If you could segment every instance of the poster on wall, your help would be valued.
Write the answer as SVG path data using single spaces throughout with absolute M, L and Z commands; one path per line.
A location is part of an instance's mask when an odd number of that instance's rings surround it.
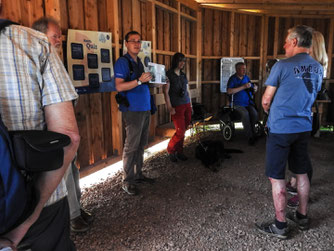
M 225 58 L 221 58 L 220 71 L 220 92 L 225 93 L 227 92 L 227 84 L 230 77 L 231 76 L 236 72 L 235 69 L 235 64 L 239 62 L 244 62 L 244 59 L 239 57 L 223 57 Z
M 149 72 L 149 62 L 152 62 L 151 55 L 151 41 L 141 41 L 141 49 L 139 53 L 138 52 L 138 56 L 141 60 L 144 66 L 144 70 L 145 72 Z M 123 54 L 124 56 L 127 52 L 127 49 L 125 45 L 125 39 L 123 42 Z
M 67 57 L 68 71 L 74 86 L 78 94 L 101 92 L 107 92 L 114 91 L 114 76 L 112 60 L 112 34 L 108 32 L 89 31 L 68 29 L 67 50 Z

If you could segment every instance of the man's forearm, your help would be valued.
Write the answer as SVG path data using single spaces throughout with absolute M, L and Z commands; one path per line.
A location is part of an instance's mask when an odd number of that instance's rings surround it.
M 273 86 L 267 86 L 267 87 L 262 97 L 262 107 L 267 114 L 270 108 L 271 103 L 277 88 Z
M 51 171 L 46 172 L 42 172 L 36 179 L 35 188 L 39 198 L 38 202 L 32 214 L 21 224 L 13 230 L 6 235 L 14 244 L 16 246 L 18 245 L 25 235 L 31 226 L 36 222 L 39 217 L 42 210 L 43 210 L 44 206 L 51 196 L 61 181 L 69 165 L 74 158 L 78 148 L 80 140 L 78 136 L 74 135 L 69 135 L 71 138 L 71 144 L 64 149 L 64 160 L 63 165 L 61 168 Z

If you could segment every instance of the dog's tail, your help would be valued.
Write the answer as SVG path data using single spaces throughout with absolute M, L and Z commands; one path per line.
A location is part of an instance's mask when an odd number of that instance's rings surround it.
M 225 149 L 223 150 L 227 153 L 244 153 L 242 150 L 238 149 Z

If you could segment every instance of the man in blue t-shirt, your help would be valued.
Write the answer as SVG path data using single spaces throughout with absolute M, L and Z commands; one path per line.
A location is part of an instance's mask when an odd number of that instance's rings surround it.
M 262 98 L 262 105 L 265 112 L 269 112 L 268 124 L 269 134 L 268 132 L 266 151 L 266 174 L 270 179 L 272 186 L 272 191 L 275 209 L 275 222 L 271 224 L 265 224 L 257 227 L 262 232 L 283 239 L 287 238 L 288 232 L 286 217 L 298 224 L 299 229 L 306 230 L 309 228 L 309 220 L 307 216 L 307 208 L 310 185 L 307 173 L 312 169 L 307 149 L 308 142 L 312 128 L 311 108 L 316 98 L 317 92 L 320 90 L 323 76 L 323 68 L 318 62 L 308 55 L 312 42 L 312 35 L 313 29 L 307 26 L 299 25 L 289 30 L 284 47 L 287 59 L 277 62 L 272 69 L 270 74 L 265 84 L 267 87 Z M 290 170 L 297 175 L 297 189 L 300 200 L 299 206 L 297 212 L 285 215 L 286 207 L 286 195 L 285 168 L 287 161 Z
M 125 127 L 126 135 L 123 153 L 123 182 L 122 189 L 130 195 L 134 195 L 138 194 L 138 190 L 135 184 L 142 183 L 154 183 L 153 179 L 144 176 L 142 172 L 144 148 L 148 141 L 150 118 L 150 112 L 151 108 L 149 87 L 145 83 L 151 80 L 151 74 L 144 72 L 143 64 L 137 56 L 141 48 L 141 37 L 139 33 L 135 31 L 131 31 L 125 35 L 125 43 L 128 53 L 122 57 L 119 58 L 115 64 L 114 70 L 115 74 L 115 85 L 121 99 L 119 103 L 119 108 L 122 112 L 122 117 Z
M 249 145 L 254 145 L 256 139 L 255 134 L 254 126 L 258 119 L 258 114 L 253 101 L 253 92 L 257 92 L 257 86 L 251 83 L 250 79 L 246 74 L 246 66 L 244 62 L 239 62 L 235 65 L 236 73 L 229 78 L 227 86 L 227 94 L 232 95 L 232 101 L 236 112 L 240 115 L 244 130 L 247 137 Z

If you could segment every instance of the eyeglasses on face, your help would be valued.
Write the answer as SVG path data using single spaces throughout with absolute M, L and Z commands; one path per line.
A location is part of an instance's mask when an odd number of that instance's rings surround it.
M 142 41 L 140 40 L 135 41 L 137 40 L 129 40 L 127 41 L 128 43 L 141 44 Z

